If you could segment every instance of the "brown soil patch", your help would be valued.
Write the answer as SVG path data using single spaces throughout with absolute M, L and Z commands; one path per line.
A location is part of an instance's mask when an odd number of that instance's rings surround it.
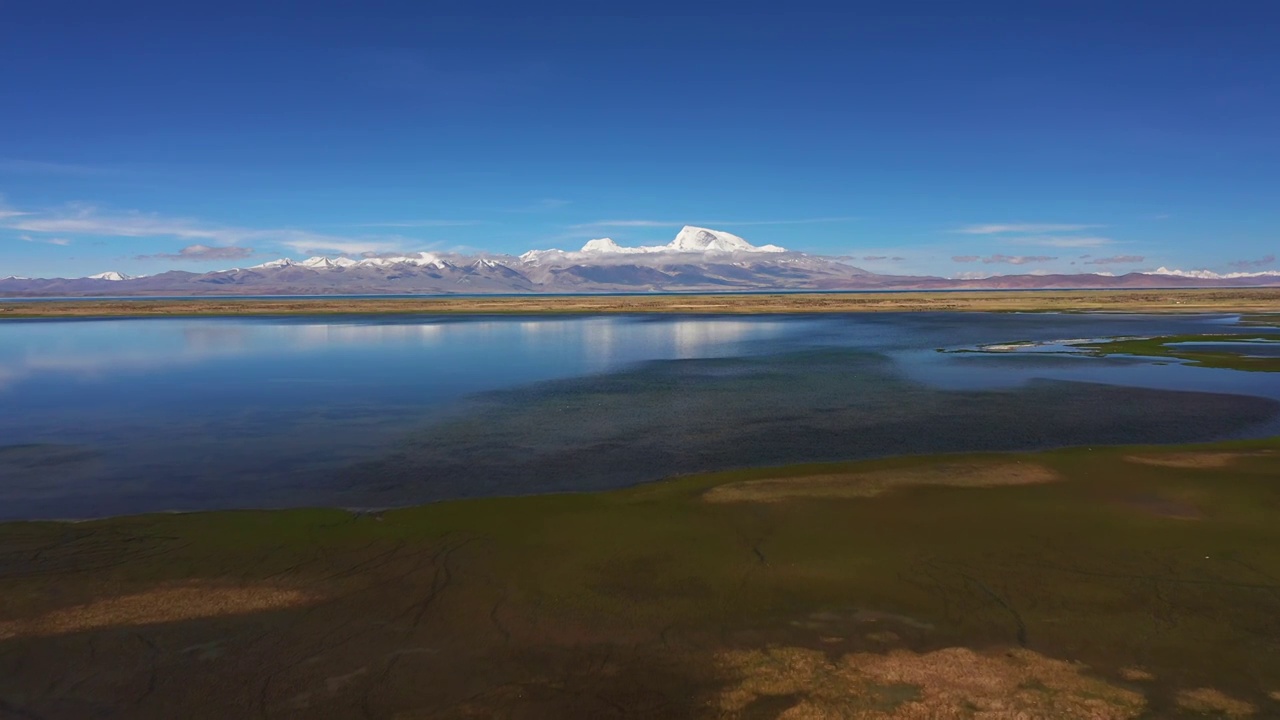
M 1125 456 L 1125 460 L 1129 462 L 1153 466 L 1192 469 L 1214 469 L 1227 467 L 1244 458 L 1265 456 L 1271 453 L 1264 451 L 1252 452 L 1197 452 L 1167 453 L 1154 456 Z
M 945 463 L 907 468 L 742 481 L 711 488 L 702 498 L 710 502 L 775 502 L 798 498 L 816 498 L 829 499 L 873 497 L 898 487 L 930 485 L 934 486 L 985 487 L 1023 485 L 1053 482 L 1062 479 L 1056 472 L 1043 466 L 1024 462 L 998 462 L 994 463 Z
M 1177 703 L 1180 708 L 1194 712 L 1219 714 L 1234 718 L 1239 717 L 1249 717 L 1256 713 L 1257 708 L 1250 703 L 1233 698 L 1217 690 L 1209 688 L 1201 688 L 1193 690 L 1182 691 L 1177 694 Z
M 1085 675 L 1085 666 L 1052 659 L 1024 649 L 985 654 L 964 648 L 950 648 L 924 654 L 899 650 L 887 654 L 857 653 L 833 661 L 820 651 L 789 647 L 729 652 L 720 657 L 721 668 L 738 678 L 718 699 L 718 711 L 730 718 L 768 698 L 792 698 L 789 706 L 777 717 L 792 720 L 827 718 L 880 718 L 905 720 L 979 718 L 986 720 L 1049 718 L 1088 718 L 1092 720 L 1119 720 L 1139 717 L 1146 709 L 1143 695 Z
M 0 640 L 19 637 L 52 636 L 118 626 L 134 626 L 175 622 L 194 619 L 244 614 L 303 605 L 311 602 L 313 598 L 297 590 L 261 586 L 233 587 L 194 583 L 178 587 L 162 587 L 139 593 L 109 598 L 78 606 L 56 610 L 34 617 L 0 622 Z

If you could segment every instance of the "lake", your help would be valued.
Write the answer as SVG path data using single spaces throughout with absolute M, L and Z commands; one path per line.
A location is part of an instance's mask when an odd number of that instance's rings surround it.
M 150 319 L 1 322 L 0 327 L 0 519 L 81 518 L 152 511 L 327 505 L 374 508 L 468 497 L 605 489 L 706 470 L 921 453 L 1018 450 L 1070 445 L 1185 442 L 1280 435 L 1280 375 L 1186 366 L 1165 360 L 1044 353 L 939 353 L 1020 341 L 1232 332 L 1233 316 L 889 313 L 833 316 L 690 317 L 680 316 L 398 318 Z M 1259 342 L 1249 352 L 1272 352 Z

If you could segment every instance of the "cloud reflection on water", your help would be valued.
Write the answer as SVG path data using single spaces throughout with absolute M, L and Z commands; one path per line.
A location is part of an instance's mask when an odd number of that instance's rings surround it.
M 192 320 L 102 321 L 94 323 L 31 323 L 0 328 L 6 350 L 0 350 L 0 391 L 41 375 L 60 375 L 89 380 L 109 380 L 112 376 L 234 359 L 292 356 L 292 362 L 307 363 L 328 351 L 361 351 L 376 353 L 381 347 L 417 348 L 426 364 L 446 359 L 449 347 L 489 345 L 513 363 L 530 353 L 539 354 L 551 349 L 558 358 L 575 349 L 588 371 L 598 372 L 623 363 L 655 358 L 689 359 L 749 339 L 776 336 L 785 330 L 785 323 L 743 320 L 677 318 L 656 320 L 593 318 L 476 321 L 436 320 L 357 322 L 252 321 L 236 323 L 216 319 Z

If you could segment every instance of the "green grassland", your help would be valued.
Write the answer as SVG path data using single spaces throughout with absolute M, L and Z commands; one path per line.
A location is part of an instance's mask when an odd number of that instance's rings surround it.
M 1238 324 L 1256 326 L 1277 327 L 1280 323 L 1280 313 L 1255 313 L 1242 315 Z
M 1220 368 L 1260 372 L 1280 372 L 1280 357 L 1258 357 L 1249 355 L 1249 341 L 1280 341 L 1280 335 L 1219 334 L 1198 334 L 1134 339 L 1119 339 L 1078 346 L 1096 355 L 1130 355 L 1177 359 L 1194 366 Z M 1213 350 L 1177 345 L 1181 343 L 1212 343 L 1232 346 L 1233 352 L 1220 349 Z
M 739 471 L 683 478 L 617 492 L 460 501 L 382 512 L 299 510 L 150 515 L 79 523 L 14 523 L 0 526 L 0 717 L 86 717 L 115 712 L 132 717 L 775 717 L 984 717 L 1268 717 L 1280 708 L 1280 440 L 1177 448 L 1085 448 L 1021 455 L 952 456 Z

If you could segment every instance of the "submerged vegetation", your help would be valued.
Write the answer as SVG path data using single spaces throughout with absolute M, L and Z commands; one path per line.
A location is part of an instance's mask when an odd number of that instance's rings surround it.
M 692 476 L 615 492 L 461 501 L 383 512 L 300 510 L 137 516 L 82 523 L 16 523 L 0 526 L 0 711 L 19 717 L 81 717 L 123 710 L 132 717 L 721 717 L 1012 718 L 1269 717 L 1280 713 L 1280 524 L 1280 440 L 1179 447 L 1081 448 L 1038 453 L 927 457 L 761 469 Z

